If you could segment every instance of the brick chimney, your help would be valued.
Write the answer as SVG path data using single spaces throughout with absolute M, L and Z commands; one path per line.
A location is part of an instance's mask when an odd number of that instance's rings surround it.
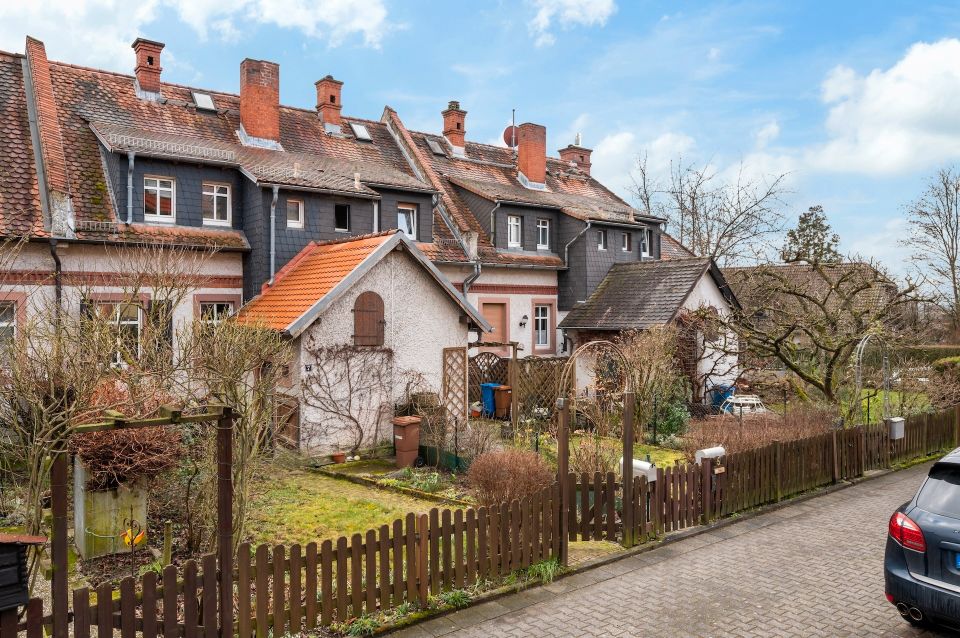
M 343 82 L 334 79 L 330 74 L 315 83 L 317 98 L 316 108 L 323 123 L 338 132 L 342 124 L 341 117 L 341 95 Z
M 530 123 L 523 123 L 518 128 L 517 140 L 518 144 L 518 170 L 524 178 L 533 185 L 545 185 L 546 165 L 546 128 L 541 125 Z
M 592 150 L 584 147 L 580 145 L 580 137 L 578 133 L 576 143 L 559 150 L 559 154 L 562 161 L 566 163 L 571 163 L 575 165 L 583 172 L 590 176 L 591 161 L 590 161 Z
M 145 92 L 159 93 L 161 72 L 160 55 L 164 47 L 164 43 L 149 40 L 142 38 L 137 38 L 132 44 L 136 57 L 135 75 L 140 88 Z
M 241 64 L 240 95 L 240 115 L 242 128 L 248 136 L 279 142 L 279 65 L 270 61 L 255 60 L 247 58 Z
M 467 112 L 461 109 L 459 101 L 453 100 L 448 103 L 448 108 L 441 113 L 443 118 L 443 134 L 452 146 L 461 149 L 465 147 L 465 117 Z

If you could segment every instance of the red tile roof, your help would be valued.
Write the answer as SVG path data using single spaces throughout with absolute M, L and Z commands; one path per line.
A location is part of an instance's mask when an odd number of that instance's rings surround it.
M 38 183 L 26 104 L 22 57 L 0 52 L 0 157 L 0 236 L 13 236 L 38 235 L 44 232 Z
M 666 233 L 661 233 L 661 259 L 683 259 L 697 256 L 694 253 L 672 236 Z
M 397 231 L 326 242 L 312 242 L 276 273 L 273 285 L 265 285 L 262 293 L 243 307 L 237 316 L 238 320 L 246 323 L 263 325 L 279 331 L 286 330 L 320 300 L 351 273 L 369 256 L 391 238 Z

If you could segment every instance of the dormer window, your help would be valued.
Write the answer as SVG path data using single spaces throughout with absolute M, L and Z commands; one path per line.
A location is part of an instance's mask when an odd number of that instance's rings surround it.
M 417 206 L 414 204 L 401 204 L 398 204 L 398 222 L 397 226 L 400 231 L 407 235 L 412 240 L 417 240 Z
M 156 177 L 144 177 L 144 217 L 146 221 L 156 221 L 170 223 L 174 223 L 176 218 L 175 201 L 175 182 L 172 178 Z
M 597 230 L 597 242 L 598 250 L 604 251 L 607 250 L 607 230 Z
M 202 188 L 201 211 L 204 225 L 220 225 L 229 226 L 231 222 L 231 209 L 230 186 L 222 184 L 203 183 Z
M 508 248 L 520 248 L 522 245 L 522 224 L 520 216 L 510 215 L 507 218 L 508 233 L 507 234 L 507 244 Z
M 640 234 L 641 243 L 640 248 L 640 253 L 642 257 L 647 257 L 651 256 L 652 250 L 653 234 L 651 229 L 643 229 Z

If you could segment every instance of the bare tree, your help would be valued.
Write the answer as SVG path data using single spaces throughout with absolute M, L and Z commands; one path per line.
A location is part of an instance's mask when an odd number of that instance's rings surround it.
M 855 347 L 869 333 L 882 335 L 890 344 L 906 335 L 904 320 L 917 301 L 917 285 L 909 281 L 900 287 L 875 263 L 852 260 L 842 264 L 769 265 L 729 271 L 728 276 L 744 309 L 726 320 L 726 325 L 736 333 L 750 354 L 761 359 L 775 359 L 799 379 L 806 388 L 820 394 L 828 403 L 841 403 L 841 390 L 850 376 L 850 366 Z
M 960 331 L 960 261 L 960 172 L 955 167 L 941 169 L 929 180 L 926 188 L 919 198 L 907 206 L 907 217 L 911 232 L 910 237 L 900 242 L 914 250 L 913 260 L 922 270 L 926 278 L 933 284 L 936 297 L 948 311 L 954 333 Z
M 364 442 L 377 443 L 379 436 L 379 429 L 384 416 L 389 414 L 392 409 L 391 393 L 394 385 L 393 364 L 393 350 L 381 347 L 358 347 L 350 345 L 321 345 L 310 335 L 306 349 L 313 361 L 313 370 L 304 377 L 301 383 L 304 401 L 309 406 L 316 408 L 317 422 L 311 424 L 315 437 L 345 439 L 349 454 L 356 454 Z
M 656 169 L 650 167 L 645 153 L 638 160 L 634 177 L 633 194 L 645 211 L 667 218 L 670 231 L 681 243 L 698 255 L 713 257 L 721 266 L 742 262 L 756 262 L 771 249 L 772 241 L 783 229 L 782 197 L 785 193 L 785 174 L 757 178 L 747 175 L 744 164 L 740 164 L 734 181 L 724 182 L 714 167 L 685 163 L 681 156 L 670 162 L 668 183 L 663 184 L 655 177 Z

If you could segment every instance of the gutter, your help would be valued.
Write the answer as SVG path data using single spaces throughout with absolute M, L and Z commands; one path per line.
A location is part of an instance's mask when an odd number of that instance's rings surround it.
M 584 228 L 565 245 L 564 250 L 564 257 L 563 261 L 564 265 L 564 268 L 569 268 L 569 249 L 573 243 L 580 239 L 591 227 L 594 221 L 588 220 Z
M 272 189 L 272 199 L 270 209 L 270 276 L 268 284 L 273 286 L 276 269 L 275 265 L 276 249 L 276 207 L 278 199 L 279 186 L 273 184 Z
M 133 181 L 135 154 L 133 151 L 128 151 L 127 155 L 128 159 L 127 180 L 127 217 L 126 222 L 128 225 L 133 223 Z

